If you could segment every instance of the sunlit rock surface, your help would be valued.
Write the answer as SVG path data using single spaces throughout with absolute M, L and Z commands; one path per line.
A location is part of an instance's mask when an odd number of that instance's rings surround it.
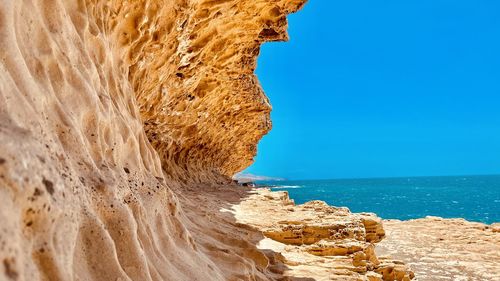
M 392 220 L 384 221 L 384 226 L 387 232 L 387 238 L 378 244 L 377 251 L 382 255 L 390 255 L 398 258 L 411 266 L 419 280 L 426 281 L 459 280 L 500 280 L 500 232 L 497 224 L 487 225 L 481 223 L 469 222 L 462 219 L 444 219 L 436 217 L 427 217 L 427 218 L 405 221 Z
M 238 222 L 250 225 L 261 231 L 266 238 L 260 244 L 260 248 L 279 252 L 283 257 L 282 261 L 288 267 L 284 275 L 309 277 L 313 280 L 410 280 L 414 277 L 413 272 L 401 262 L 391 260 L 387 258 L 379 259 L 375 253 L 375 243 L 381 241 L 385 235 L 382 224 L 382 220 L 373 214 L 364 213 L 360 214 L 353 214 L 346 208 L 338 208 L 330 206 L 321 201 L 311 201 L 301 205 L 296 205 L 289 198 L 286 192 L 272 192 L 268 189 L 257 189 L 238 205 L 233 207 Z
M 147 136 L 162 160 L 163 168 L 177 178 L 206 180 L 212 180 L 211 176 L 219 174 L 230 177 L 250 165 L 256 153 L 257 141 L 271 129 L 270 113 L 271 105 L 263 92 L 254 73 L 260 46 L 263 42 L 287 40 L 287 25 L 286 14 L 298 10 L 306 0 L 200 1 L 171 0 L 167 1 L 136 1 L 131 5 L 116 5 L 107 9 L 105 5 L 99 8 L 109 12 L 109 23 L 113 27 L 111 35 L 128 67 L 128 78 L 135 94 Z

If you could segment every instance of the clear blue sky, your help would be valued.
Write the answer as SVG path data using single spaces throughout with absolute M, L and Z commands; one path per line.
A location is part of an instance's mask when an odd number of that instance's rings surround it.
M 259 144 L 256 163 L 245 171 L 254 174 L 299 179 L 314 179 L 401 176 L 481 174 L 500 174 L 500 0 L 426 0 L 344 1 L 310 0 L 303 10 L 289 17 L 289 32 L 291 40 L 286 43 L 265 43 L 258 61 L 257 75 L 273 106 L 273 129 Z

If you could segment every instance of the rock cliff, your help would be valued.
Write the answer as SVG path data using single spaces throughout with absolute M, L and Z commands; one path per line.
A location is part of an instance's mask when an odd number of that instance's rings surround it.
M 286 40 L 286 15 L 300 9 L 306 0 L 23 0 L 4 0 L 0 7 L 0 280 L 166 280 L 183 281 L 204 280 L 406 280 L 414 276 L 406 266 L 390 259 L 377 257 L 374 247 L 385 235 L 380 219 L 372 214 L 353 214 L 344 208 L 332 208 L 318 201 L 296 206 L 282 193 L 259 193 L 233 185 L 229 177 L 252 163 L 258 140 L 271 128 L 269 103 L 253 73 L 262 42 Z
M 265 41 L 282 41 L 287 39 L 287 24 L 286 15 L 301 8 L 306 0 L 209 1 L 168 0 L 164 1 L 137 1 L 133 4 L 94 5 L 94 19 L 103 14 L 111 27 L 103 33 L 108 33 L 112 41 L 118 43 L 117 49 L 126 63 L 128 79 L 134 92 L 148 138 L 162 160 L 163 168 L 175 178 L 210 180 L 212 175 L 231 176 L 250 165 L 256 153 L 257 141 L 271 129 L 270 113 L 271 107 L 254 74 L 259 47 Z
M 197 182 L 226 182 L 229 176 L 249 165 L 256 151 L 256 143 L 270 128 L 269 113 L 271 108 L 253 73 L 260 44 L 266 41 L 286 40 L 286 15 L 297 10 L 304 4 L 303 0 L 260 0 L 244 1 L 180 0 L 83 1 L 77 0 L 23 1 L 5 0 L 0 5 L 0 280 L 204 280 L 267 279 L 264 265 L 255 263 L 252 258 L 231 254 L 221 257 L 218 250 L 200 246 L 192 236 L 196 229 L 188 229 L 196 219 L 180 206 L 178 195 L 180 187 Z M 226 262 L 226 267 L 216 263 L 214 255 Z

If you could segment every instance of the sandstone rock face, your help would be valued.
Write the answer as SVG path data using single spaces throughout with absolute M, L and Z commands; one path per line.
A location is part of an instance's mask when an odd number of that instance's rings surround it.
M 270 128 L 270 105 L 253 73 L 260 44 L 266 41 L 286 40 L 286 15 L 301 8 L 305 0 L 87 0 L 3 0 L 0 6 L 0 280 L 141 280 L 326 280 L 409 280 L 413 275 L 404 264 L 375 255 L 374 244 L 385 236 L 380 219 L 372 214 L 351 214 L 346 208 L 332 208 L 319 201 L 296 207 L 284 193 L 251 194 L 228 183 L 231 176 L 253 162 L 257 142 Z M 244 215 L 234 210 L 245 210 Z
M 230 177 L 250 165 L 256 153 L 257 141 L 271 129 L 270 113 L 271 105 L 264 94 L 254 73 L 260 46 L 265 41 L 282 41 L 287 39 L 287 14 L 299 10 L 306 0 L 199 1 L 169 0 L 164 1 L 134 1 L 134 5 L 117 3 L 111 6 L 96 5 L 97 12 L 109 14 L 106 19 L 113 28 L 109 33 L 114 42 L 119 42 L 117 48 L 129 68 L 128 77 L 135 94 L 147 135 L 162 160 L 163 168 L 177 178 L 197 178 L 207 182 L 214 173 Z
M 221 181 L 251 163 L 257 140 L 270 129 L 269 112 L 271 108 L 253 73 L 256 58 L 262 41 L 286 40 L 286 14 L 297 10 L 304 4 L 302 0 L 205 1 L 201 0 L 141 0 L 123 1 L 31 0 L 23 1 L 5 0 L 0 5 L 0 280 L 239 280 L 243 271 L 248 279 L 266 280 L 265 264 L 256 262 L 251 256 L 240 257 L 234 252 L 217 259 L 228 267 L 216 265 L 214 257 L 220 251 L 202 246 L 193 238 L 196 228 L 175 194 L 180 182 Z
M 309 277 L 314 280 L 411 280 L 414 276 L 413 272 L 401 262 L 376 256 L 374 243 L 381 241 L 385 235 L 381 219 L 370 213 L 353 214 L 346 208 L 332 207 L 321 201 L 313 201 L 300 205 L 295 205 L 289 198 L 287 192 L 272 192 L 267 189 L 255 189 L 254 193 L 233 208 L 238 222 L 250 225 L 263 232 L 266 238 L 261 241 L 260 249 L 270 249 L 283 255 L 282 261 L 288 267 L 284 275 Z

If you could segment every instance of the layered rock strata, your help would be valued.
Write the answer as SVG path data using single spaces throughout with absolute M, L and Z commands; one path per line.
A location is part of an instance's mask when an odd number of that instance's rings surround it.
M 346 208 L 332 207 L 321 201 L 313 201 L 300 205 L 295 205 L 286 192 L 272 192 L 268 189 L 257 189 L 248 197 L 239 204 L 233 207 L 238 222 L 250 225 L 263 232 L 266 238 L 261 241 L 260 248 L 273 250 L 282 254 L 284 263 L 290 268 L 285 272 L 291 276 L 302 276 L 309 277 L 313 280 L 410 280 L 415 276 L 402 262 L 377 257 L 374 243 L 380 242 L 385 236 L 381 219 L 370 213 L 353 214 Z

